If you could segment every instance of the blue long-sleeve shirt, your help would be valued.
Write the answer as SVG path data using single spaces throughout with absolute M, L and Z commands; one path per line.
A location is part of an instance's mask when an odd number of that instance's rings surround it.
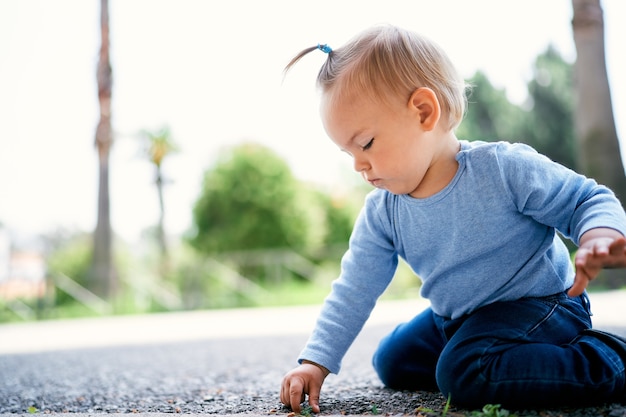
M 315 362 L 335 373 L 339 371 L 343 357 L 368 318 L 378 299 L 392 280 L 400 255 L 422 280 L 421 295 L 430 301 L 433 312 L 444 317 L 457 318 L 493 302 L 545 296 L 564 291 L 573 284 L 574 272 L 567 248 L 557 234 L 557 230 L 576 244 L 584 232 L 597 227 L 613 228 L 626 235 L 626 216 L 620 203 L 609 189 L 554 162 L 525 145 L 461 141 L 461 149 L 456 158 L 459 164 L 456 175 L 444 189 L 430 197 L 418 199 L 405 195 L 396 195 L 384 190 L 374 190 L 368 196 L 355 224 L 348 250 L 342 260 L 341 275 L 333 283 L 331 292 L 325 301 L 313 332 L 299 358 Z

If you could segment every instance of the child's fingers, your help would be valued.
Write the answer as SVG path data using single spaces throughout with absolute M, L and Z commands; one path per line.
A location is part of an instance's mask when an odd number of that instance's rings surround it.
M 304 382 L 301 378 L 297 377 L 291 377 L 283 382 L 281 389 L 281 402 L 292 409 L 296 413 L 301 413 L 300 404 L 304 399 Z
M 320 387 L 310 386 L 309 391 L 309 404 L 311 407 L 313 412 L 317 414 L 318 413 L 320 413 L 319 401 L 320 395 Z
M 577 276 L 579 270 L 585 268 L 589 267 L 594 257 L 594 249 L 580 248 L 577 252 L 575 256 L 574 262 L 577 272 Z
M 622 267 L 626 266 L 626 238 L 618 238 L 609 243 L 605 240 L 598 240 L 592 247 L 586 248 L 580 248 L 575 257 L 576 274 L 574 283 L 567 293 L 571 296 L 577 296 L 583 293 L 590 281 L 597 277 L 601 270 L 606 267 Z
M 602 268 L 626 267 L 626 238 L 619 238 L 609 242 L 605 241 L 597 241 L 592 247 L 586 248 L 580 248 L 575 257 L 575 264 L 577 268 L 585 267 L 588 274 L 592 279 L 599 273 Z
M 593 256 L 593 250 L 582 248 L 576 253 L 575 260 L 575 270 L 576 268 L 574 284 L 568 291 L 568 295 L 571 297 L 575 297 L 580 295 L 583 293 L 594 276 L 589 269 L 590 267 L 589 263 Z
M 576 297 L 582 295 L 585 290 L 589 284 L 590 280 L 586 275 L 581 272 L 577 271 L 575 278 L 574 284 L 570 288 L 567 294 L 571 297 Z
M 304 400 L 305 395 L 302 384 L 300 379 L 298 379 L 299 384 L 292 384 L 289 392 L 290 398 L 290 402 L 292 410 L 298 414 L 300 413 L 301 409 L 300 405 Z
M 616 266 L 620 266 L 622 267 L 626 266 L 626 238 L 619 238 L 612 242 L 608 249 L 610 256 L 616 257 Z

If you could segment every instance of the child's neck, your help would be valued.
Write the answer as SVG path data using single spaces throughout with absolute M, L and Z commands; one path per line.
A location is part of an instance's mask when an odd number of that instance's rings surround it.
M 460 143 L 452 130 L 439 138 L 442 142 L 439 154 L 428 169 L 419 187 L 410 194 L 413 198 L 427 198 L 443 190 L 452 180 L 455 176 L 458 169 L 458 162 L 455 157 L 460 150 Z

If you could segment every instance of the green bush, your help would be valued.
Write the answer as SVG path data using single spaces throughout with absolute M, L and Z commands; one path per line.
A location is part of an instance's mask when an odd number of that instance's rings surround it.
M 293 176 L 287 164 L 272 151 L 258 144 L 249 143 L 224 151 L 214 167 L 205 173 L 202 190 L 193 208 L 193 220 L 194 230 L 189 240 L 192 246 L 204 253 L 211 253 L 272 248 L 306 248 L 320 243 L 318 225 L 322 219 L 322 213 L 309 197 L 302 194 L 301 186 Z
M 92 248 L 92 239 L 90 235 L 86 234 L 81 234 L 70 238 L 66 241 L 58 245 L 47 257 L 48 273 L 53 282 L 56 274 L 61 274 L 65 275 L 80 285 L 85 286 L 88 281 L 88 275 L 91 264 Z M 56 307 L 57 306 L 75 302 L 73 298 L 62 291 L 54 291 Z

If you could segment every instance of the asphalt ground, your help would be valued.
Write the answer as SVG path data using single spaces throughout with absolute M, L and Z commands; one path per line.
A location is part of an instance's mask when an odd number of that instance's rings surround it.
M 244 415 L 288 415 L 290 411 L 279 404 L 278 391 L 282 375 L 295 365 L 295 359 L 311 331 L 319 310 L 319 305 L 282 308 L 221 310 L 157 314 L 141 316 L 112 317 L 0 325 L 0 415 L 42 413 L 68 414 L 74 417 L 106 413 L 110 415 L 137 413 L 153 417 L 174 413 L 223 416 Z M 424 299 L 380 302 L 363 330 L 346 356 L 342 372 L 327 379 L 322 392 L 322 415 L 380 414 L 385 415 L 442 415 L 446 400 L 437 393 L 392 391 L 384 388 L 377 379 L 370 364 L 370 359 L 379 339 L 401 322 L 408 320 L 429 304 Z M 591 293 L 594 326 L 626 336 L 626 291 Z M 602 407 L 583 409 L 527 410 L 517 415 L 540 416 L 626 416 L 626 409 L 621 405 L 609 404 Z M 451 408 L 446 415 L 464 415 L 473 410 L 458 410 Z

